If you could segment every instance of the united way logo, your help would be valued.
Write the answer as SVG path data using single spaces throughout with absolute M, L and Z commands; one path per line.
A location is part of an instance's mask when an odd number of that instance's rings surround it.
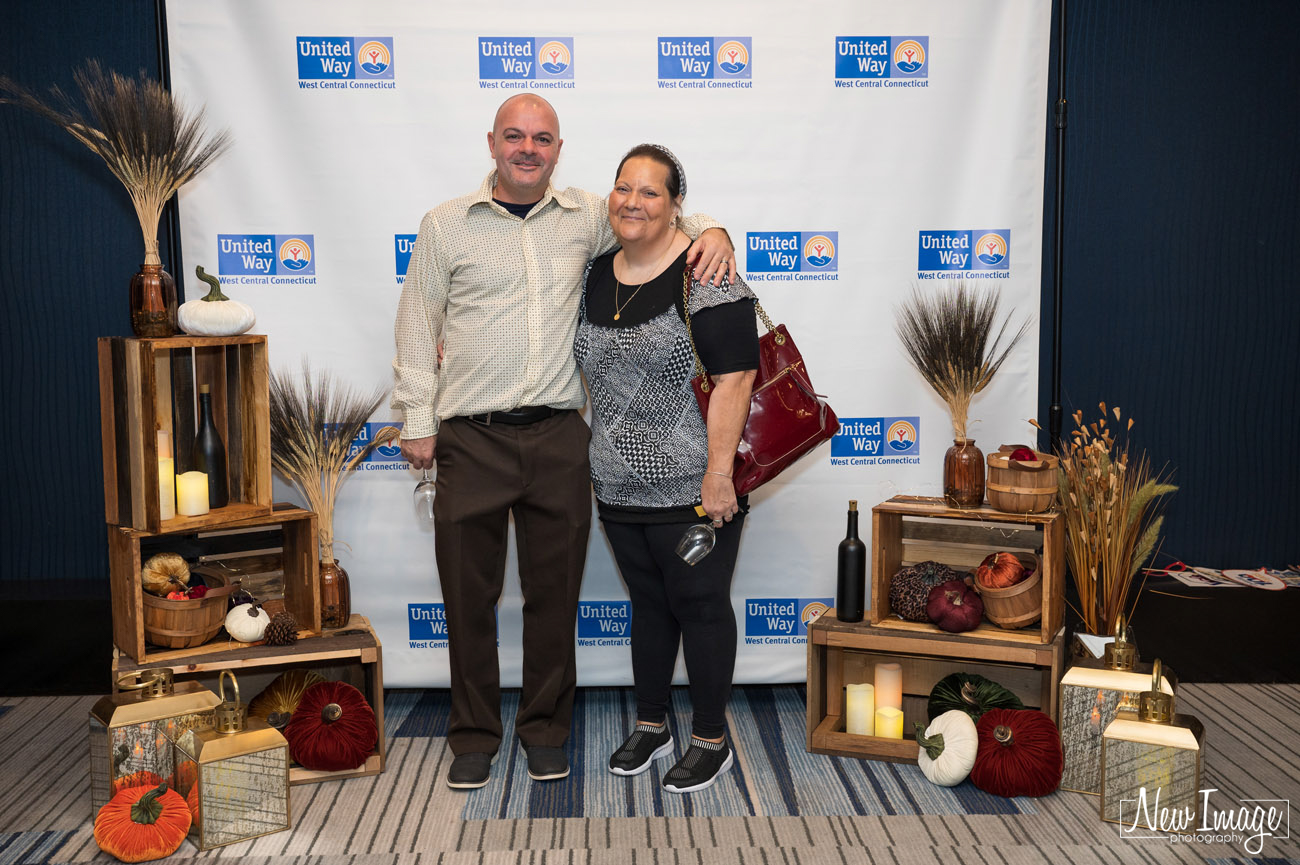
M 878 465 L 919 464 L 920 449 L 919 440 L 919 417 L 864 417 L 840 418 L 840 429 L 831 441 L 831 465 Z
M 631 601 L 585 601 L 579 603 L 577 627 L 577 646 L 609 646 L 630 644 Z
M 289 235 L 264 235 L 220 234 L 218 238 L 218 269 L 221 276 L 315 276 L 314 235 L 307 234 Z
M 873 86 L 928 86 L 929 36 L 840 36 L 835 38 L 835 77 L 837 81 L 851 82 L 855 79 L 875 79 Z M 884 84 L 887 79 L 895 83 Z M 909 84 L 898 83 L 902 81 L 913 82 Z M 839 86 L 852 86 L 850 82 Z
M 748 232 L 746 239 L 746 270 L 751 273 L 800 272 L 836 272 L 838 268 L 838 232 Z
M 408 637 L 412 648 L 445 648 L 447 644 L 447 624 L 444 603 L 413 603 L 408 605 Z
M 659 37 L 658 42 L 658 76 L 661 81 L 693 80 L 739 81 L 752 79 L 752 37 Z
M 829 609 L 834 601 L 830 598 L 772 598 L 754 599 L 745 599 L 745 643 L 750 645 L 765 644 L 785 644 L 806 641 L 808 626 Z
M 574 77 L 574 37 L 479 37 L 479 77 L 481 82 L 520 81 L 572 81 Z
M 923 230 L 919 231 L 918 266 L 922 278 L 934 278 L 924 276 L 924 272 L 949 271 L 974 272 L 973 275 L 988 274 L 979 278 L 1007 278 L 1009 274 L 1010 229 L 983 230 Z
M 394 80 L 394 37 L 300 37 L 296 38 L 299 85 L 303 82 L 390 81 Z
M 360 470 L 402 470 L 410 467 L 401 454 L 400 441 L 394 440 L 378 445 L 356 466 Z M 383 427 L 392 426 L 401 429 L 402 424 L 399 420 L 387 422 L 369 422 L 365 423 L 349 446 L 345 460 L 350 460 L 374 439 Z
M 417 235 L 413 234 L 394 234 L 395 270 L 397 284 L 400 285 L 404 283 Z

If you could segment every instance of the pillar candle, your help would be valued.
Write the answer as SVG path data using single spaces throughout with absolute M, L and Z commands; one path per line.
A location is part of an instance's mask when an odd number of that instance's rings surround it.
M 889 706 L 876 709 L 875 722 L 876 736 L 895 739 L 903 739 L 903 711 Z
M 875 735 L 875 709 L 874 686 L 866 683 L 846 685 L 846 732 L 855 735 Z
M 176 477 L 176 490 L 177 496 L 176 509 L 183 516 L 196 516 L 205 514 L 209 512 L 208 496 L 208 479 L 206 474 L 198 471 L 190 471 Z
M 875 701 L 877 708 L 888 707 L 902 710 L 902 672 L 900 663 L 880 663 L 875 665 Z
M 158 431 L 157 436 L 158 470 L 158 478 L 160 502 L 160 520 L 168 520 L 174 518 L 176 514 L 176 494 L 174 464 L 174 459 L 171 448 L 170 435 L 165 431 Z

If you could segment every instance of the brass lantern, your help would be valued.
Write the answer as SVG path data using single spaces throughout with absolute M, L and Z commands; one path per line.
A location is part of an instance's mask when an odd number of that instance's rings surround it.
M 1122 710 L 1102 734 L 1101 817 L 1106 821 L 1159 830 L 1159 813 L 1184 813 L 1193 815 L 1192 824 L 1198 823 L 1201 804 L 1200 789 L 1204 735 L 1202 724 L 1194 716 L 1174 714 L 1174 697 L 1161 690 L 1161 662 L 1155 660 L 1150 690 L 1142 693 L 1137 711 Z
M 239 701 L 238 683 L 228 669 L 220 674 L 219 685 L 222 701 L 216 708 L 214 724 L 210 729 L 188 731 L 177 740 L 176 791 L 185 797 L 193 816 L 191 832 L 200 851 L 290 829 L 288 743 L 281 733 L 259 718 L 247 718 L 247 707 Z M 230 677 L 235 700 L 225 700 L 225 678 Z
M 175 683 L 171 668 L 150 668 L 122 677 L 118 682 L 119 693 L 103 697 L 92 707 L 89 717 L 89 742 L 92 816 L 121 789 L 132 786 L 157 786 L 164 781 L 172 785 L 175 765 L 172 743 L 185 730 L 210 728 L 213 723 L 213 709 L 220 701 L 216 694 L 196 682 Z
M 1102 661 L 1085 661 L 1070 668 L 1060 682 L 1059 721 L 1064 757 L 1064 771 L 1060 789 L 1097 795 L 1101 786 L 1101 749 L 1103 732 L 1121 710 L 1137 711 L 1140 695 L 1150 685 L 1152 666 L 1138 663 L 1137 647 L 1127 639 L 1126 624 L 1122 613 L 1116 623 L 1114 641 L 1106 645 Z M 1173 695 L 1177 679 L 1172 670 L 1165 668 L 1159 687 L 1162 692 Z

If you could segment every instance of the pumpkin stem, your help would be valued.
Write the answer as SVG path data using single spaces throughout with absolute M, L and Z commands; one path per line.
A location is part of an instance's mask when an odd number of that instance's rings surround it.
M 163 804 L 158 798 L 169 789 L 164 781 L 156 788 L 151 790 L 134 803 L 131 808 L 131 818 L 133 822 L 143 825 L 153 824 L 162 816 Z
M 342 709 L 337 703 L 330 703 L 323 707 L 321 714 L 322 720 L 328 723 L 332 723 L 340 719 L 342 715 Z
M 994 737 L 997 742 L 1004 746 L 1008 746 L 1014 743 L 1014 739 L 1013 732 L 1011 728 L 1005 725 L 996 725 L 994 732 Z
M 919 746 L 924 749 L 931 760 L 936 760 L 943 753 L 945 745 L 943 733 L 937 733 L 933 736 L 925 736 L 925 726 L 919 722 L 915 722 L 916 734 L 916 740 Z
M 968 705 L 972 707 L 978 707 L 978 702 L 976 698 L 974 685 L 969 681 L 963 683 L 961 690 L 961 699 Z
M 209 284 L 211 288 L 208 294 L 201 299 L 204 301 L 212 302 L 221 301 L 227 301 L 230 299 L 221 292 L 220 283 L 217 277 L 205 273 L 201 265 L 196 268 L 196 274 L 201 281 Z
M 963 606 L 963 593 L 951 590 L 945 591 L 946 600 L 954 606 Z

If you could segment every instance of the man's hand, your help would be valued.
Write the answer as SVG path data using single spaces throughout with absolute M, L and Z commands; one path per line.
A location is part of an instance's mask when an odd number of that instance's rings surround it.
M 403 456 L 415 470 L 433 469 L 436 441 L 436 435 L 417 439 L 401 439 L 401 451 Z
M 702 283 L 711 283 L 715 286 L 721 285 L 724 273 L 730 281 L 734 282 L 736 275 L 735 251 L 726 232 L 720 228 L 710 228 L 702 233 L 689 248 L 687 254 L 687 264 L 694 264 L 694 278 Z

